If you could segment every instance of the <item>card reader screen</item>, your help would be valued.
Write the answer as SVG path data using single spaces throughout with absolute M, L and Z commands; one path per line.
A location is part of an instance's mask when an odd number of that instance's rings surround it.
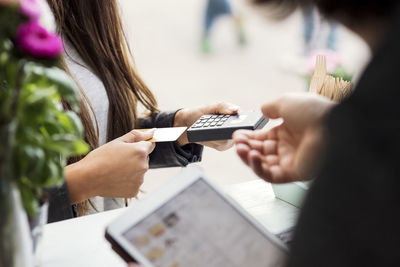
M 208 184 L 204 180 L 199 179 L 161 207 L 125 232 L 123 236 L 155 266 L 207 266 L 211 267 L 230 266 L 280 266 L 284 261 L 284 252 L 274 244 L 259 230 Z

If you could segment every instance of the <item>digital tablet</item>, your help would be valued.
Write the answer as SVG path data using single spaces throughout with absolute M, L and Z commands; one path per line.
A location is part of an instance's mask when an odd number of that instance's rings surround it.
M 129 209 L 106 228 L 106 237 L 111 243 L 114 250 L 127 261 L 136 261 L 142 266 L 166 266 L 170 267 L 197 266 L 217 267 L 226 266 L 243 266 L 252 267 L 283 266 L 287 253 L 287 247 L 276 237 L 268 231 L 232 199 L 219 190 L 208 180 L 200 169 L 196 167 L 190 167 L 185 169 L 171 182 Z

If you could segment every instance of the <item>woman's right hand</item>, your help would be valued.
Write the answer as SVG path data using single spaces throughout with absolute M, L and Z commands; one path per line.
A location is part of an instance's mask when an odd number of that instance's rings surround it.
M 154 131 L 141 132 L 134 130 L 90 152 L 86 157 L 79 161 L 66 167 L 65 174 L 71 202 L 73 204 L 78 203 L 95 196 L 118 198 L 130 198 L 136 196 L 143 181 L 144 175 L 149 167 L 149 155 L 153 150 L 155 146 L 153 143 L 146 141 L 153 137 Z

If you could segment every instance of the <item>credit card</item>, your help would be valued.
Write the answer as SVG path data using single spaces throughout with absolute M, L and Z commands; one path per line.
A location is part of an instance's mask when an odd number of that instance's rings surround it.
M 153 138 L 146 141 L 153 142 L 171 142 L 175 141 L 184 133 L 187 128 L 188 127 L 169 127 L 167 128 L 155 128 L 155 130 Z M 150 130 L 152 129 L 136 129 L 136 130 L 145 132 Z

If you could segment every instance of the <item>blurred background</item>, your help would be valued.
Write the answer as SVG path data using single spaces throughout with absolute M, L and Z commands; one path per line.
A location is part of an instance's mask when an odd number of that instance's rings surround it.
M 207 0 L 119 0 L 125 27 L 138 70 L 157 98 L 161 110 L 171 110 L 184 107 L 191 107 L 219 101 L 227 101 L 238 105 L 244 110 L 258 110 L 262 104 L 286 92 L 306 91 L 308 87 L 306 76 L 310 73 L 309 54 L 315 50 L 330 48 L 331 25 L 322 22 L 315 14 L 306 16 L 304 12 L 298 11 L 282 22 L 272 18 L 275 10 L 270 7 L 255 7 L 246 0 L 234 0 L 230 1 L 236 20 L 240 20 L 240 32 L 243 36 L 238 36 L 238 25 L 231 16 L 219 16 L 206 39 L 203 28 Z M 224 152 L 219 152 L 205 148 L 202 162 L 198 164 L 203 167 L 210 178 L 220 185 L 225 185 L 252 180 L 258 178 L 244 166 L 236 155 L 234 148 Z M 356 77 L 363 69 L 369 58 L 368 48 L 362 40 L 341 26 L 335 26 L 334 48 L 344 69 Z M 180 168 L 171 168 L 158 170 L 150 170 L 146 176 L 143 189 L 146 193 L 152 191 L 179 172 Z M 314 20 L 312 39 L 306 45 L 305 36 L 310 34 L 310 19 Z M 305 24 L 309 29 L 305 35 Z M 267 127 L 274 125 L 273 121 Z

